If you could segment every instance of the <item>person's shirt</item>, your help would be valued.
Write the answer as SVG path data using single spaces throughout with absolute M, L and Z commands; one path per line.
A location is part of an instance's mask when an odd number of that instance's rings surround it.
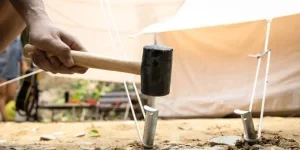
M 3 72 L 4 69 L 7 61 L 7 53 L 5 49 L 4 51 L 0 52 L 0 73 Z
M 23 54 L 23 48 L 20 37 L 19 37 L 5 50 L 6 54 L 6 63 L 1 72 L 1 77 L 3 77 L 7 79 L 10 79 L 18 77 L 20 74 L 20 64 L 22 60 Z

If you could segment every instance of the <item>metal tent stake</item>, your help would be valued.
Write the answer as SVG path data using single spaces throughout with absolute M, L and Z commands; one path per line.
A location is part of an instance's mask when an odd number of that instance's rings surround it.
M 261 136 L 262 122 L 263 118 L 264 106 L 266 94 L 266 89 L 268 81 L 268 77 L 270 60 L 270 54 L 271 54 L 270 50 L 268 50 L 261 53 L 262 54 L 253 55 L 249 55 L 250 57 L 254 57 L 258 59 L 258 63 L 257 65 L 255 78 L 253 90 L 250 103 L 249 110 L 247 111 L 236 109 L 235 108 L 234 113 L 240 115 L 242 120 L 244 131 L 244 137 L 245 141 L 250 142 L 255 142 L 259 140 Z M 268 55 L 266 67 L 266 71 L 264 85 L 263 97 L 261 111 L 259 127 L 258 136 L 255 130 L 251 112 L 252 112 L 252 108 L 255 95 L 255 91 L 256 89 L 259 71 L 260 66 L 261 62 L 261 58 L 268 53 Z
M 145 124 L 144 129 L 143 140 L 144 148 L 147 149 L 151 149 L 153 148 L 155 136 L 157 124 L 158 116 L 159 111 L 158 110 L 153 108 L 146 105 L 145 104 L 144 108 L 146 112 Z
M 237 114 L 241 115 L 243 125 L 244 129 L 244 139 L 248 142 L 256 142 L 258 140 L 257 135 L 255 130 L 253 121 L 251 112 L 249 111 L 244 111 L 236 109 L 234 112 Z
M 155 108 L 155 97 L 153 96 L 148 96 L 147 105 L 150 107 Z

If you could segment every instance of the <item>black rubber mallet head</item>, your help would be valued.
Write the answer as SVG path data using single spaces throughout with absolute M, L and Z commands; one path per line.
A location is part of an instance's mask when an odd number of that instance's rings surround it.
M 159 45 L 147 45 L 149 46 L 144 46 L 143 53 L 141 68 L 141 92 L 146 95 L 151 96 L 164 96 L 169 94 L 170 92 L 171 75 L 172 71 L 172 63 L 173 49 L 165 46 Z

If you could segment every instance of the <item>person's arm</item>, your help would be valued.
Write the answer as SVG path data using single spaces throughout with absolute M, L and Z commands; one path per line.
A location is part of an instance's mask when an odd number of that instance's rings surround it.
M 22 31 L 26 26 L 26 25 L 23 18 L 20 15 L 15 9 L 12 5 L 9 0 L 0 0 L 0 44 L 0 52 L 5 50 L 15 39 Z
M 26 61 L 24 57 L 23 58 L 20 63 L 20 67 L 22 75 L 23 74 L 25 74 L 28 69 L 28 66 Z
M 23 47 L 22 42 L 20 37 L 19 42 L 20 46 L 19 49 L 20 47 L 19 52 L 19 56 L 20 70 L 20 75 L 24 75 L 28 69 L 28 65 L 27 64 L 26 59 L 23 54 Z
M 29 54 L 31 58 L 35 65 L 44 70 L 54 73 L 62 73 L 66 74 L 81 73 L 85 73 L 88 68 L 78 67 L 80 66 L 74 66 L 74 61 L 72 58 L 70 51 L 72 50 L 85 51 L 84 47 L 80 43 L 77 39 L 68 33 L 58 28 L 52 23 L 47 14 L 45 10 L 44 4 L 42 0 L 9 0 L 14 7 L 19 13 L 25 21 L 29 29 L 29 35 L 30 39 L 29 42 L 39 50 L 30 54 Z M 55 54 L 55 57 L 48 58 L 45 52 L 50 52 Z
M 22 17 L 26 23 L 28 25 L 29 29 L 37 25 L 38 25 L 39 22 L 45 22 L 49 21 L 50 23 L 50 20 L 45 10 L 44 4 L 42 0 L 10 0 L 10 1 L 13 6 Z

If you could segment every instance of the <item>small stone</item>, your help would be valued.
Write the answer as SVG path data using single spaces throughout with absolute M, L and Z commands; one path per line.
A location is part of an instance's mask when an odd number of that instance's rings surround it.
M 252 146 L 251 145 L 250 150 L 258 150 L 262 148 L 262 146 L 257 144 L 256 144 Z
M 66 141 L 66 143 L 74 143 L 74 141 L 70 140 L 71 141 Z
M 192 130 L 192 128 L 190 127 L 178 127 L 178 129 L 183 130 Z
M 179 145 L 182 145 L 183 143 L 175 141 L 172 141 L 168 143 L 173 146 Z
M 164 147 L 163 146 L 162 150 L 168 150 L 172 147 L 169 145 Z
M 93 145 L 97 143 L 94 142 L 82 142 L 78 143 L 78 145 Z
M 95 150 L 95 148 L 83 147 L 81 147 L 81 149 L 86 150 Z
M 164 150 L 168 150 L 172 147 L 169 145 L 166 146 L 160 149 Z
M 39 128 L 40 127 L 35 127 L 31 129 L 32 132 L 36 132 Z
M 283 150 L 285 149 L 275 146 L 269 146 L 271 147 L 267 147 L 263 150 Z
M 48 140 L 46 141 L 51 140 L 52 140 L 56 139 L 56 137 L 52 135 L 43 135 L 39 138 L 42 140 Z
M 169 143 L 171 141 L 167 140 L 162 141 L 165 143 Z
M 25 150 L 25 148 L 19 147 L 10 147 L 10 150 Z
M 179 147 L 178 146 L 174 146 L 174 147 L 171 148 L 173 149 L 178 149 Z
M 218 145 L 214 146 L 208 149 L 211 150 L 227 150 L 230 148 L 228 146 L 224 145 Z
M 297 142 L 293 139 L 287 139 L 288 142 Z
M 235 146 L 237 142 L 238 141 L 242 140 L 240 136 L 218 136 L 220 137 L 216 137 L 209 140 L 210 144 L 213 145 L 224 145 L 224 144 L 226 145 Z
M 81 137 L 85 135 L 85 132 L 80 132 L 82 133 L 75 134 L 74 137 Z
M 6 140 L 0 140 L 0 145 L 4 144 L 5 142 L 6 144 Z

